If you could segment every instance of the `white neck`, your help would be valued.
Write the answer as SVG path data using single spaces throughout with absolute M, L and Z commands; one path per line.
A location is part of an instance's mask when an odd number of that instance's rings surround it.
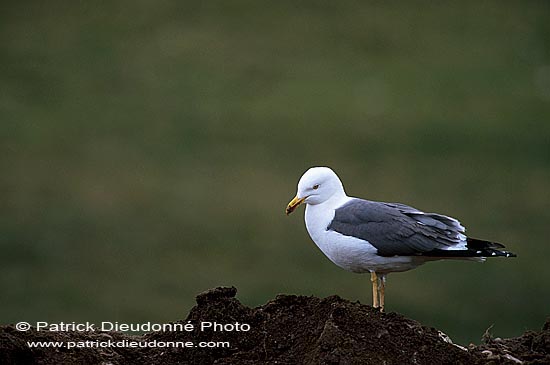
M 315 240 L 313 236 L 325 230 L 334 217 L 334 210 L 354 198 L 352 198 L 347 196 L 343 190 L 341 193 L 334 194 L 331 198 L 320 204 L 307 204 L 305 209 L 306 227 L 310 235 Z

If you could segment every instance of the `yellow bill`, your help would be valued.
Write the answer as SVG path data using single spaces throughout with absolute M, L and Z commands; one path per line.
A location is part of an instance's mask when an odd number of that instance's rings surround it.
M 306 198 L 298 198 L 297 196 L 291 200 L 288 204 L 286 208 L 286 215 L 288 215 L 294 211 L 301 203 L 303 203 Z

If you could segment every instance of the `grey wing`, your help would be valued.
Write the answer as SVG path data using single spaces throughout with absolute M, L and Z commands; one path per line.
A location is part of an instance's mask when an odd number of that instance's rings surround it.
M 359 199 L 354 199 L 335 210 L 334 219 L 327 228 L 348 236 L 353 236 L 367 241 L 375 247 L 381 256 L 408 255 L 420 255 L 438 249 L 446 249 L 466 242 L 465 228 L 456 219 L 439 214 L 423 212 L 404 204 L 376 202 Z

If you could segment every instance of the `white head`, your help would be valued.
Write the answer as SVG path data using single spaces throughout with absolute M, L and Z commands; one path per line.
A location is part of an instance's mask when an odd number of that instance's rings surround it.
M 333 197 L 345 196 L 345 192 L 342 184 L 339 178 L 334 171 L 327 167 L 312 167 L 303 174 L 299 181 L 296 197 L 289 203 L 286 209 L 286 213 L 289 214 L 293 212 L 297 206 L 304 202 L 313 205 L 323 203 Z

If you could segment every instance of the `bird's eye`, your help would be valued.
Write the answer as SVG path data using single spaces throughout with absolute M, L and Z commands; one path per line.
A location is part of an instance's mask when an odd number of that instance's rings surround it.
M 313 186 L 313 189 L 316 190 L 319 188 L 319 184 L 317 184 Z

